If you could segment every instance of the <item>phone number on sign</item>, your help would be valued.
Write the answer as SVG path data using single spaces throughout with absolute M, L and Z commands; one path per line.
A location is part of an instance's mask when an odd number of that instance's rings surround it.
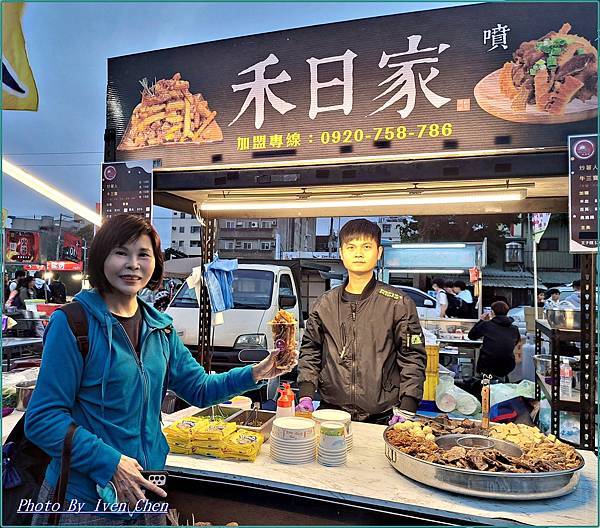
M 365 140 L 382 141 L 402 140 L 413 138 L 419 139 L 423 138 L 448 137 L 452 135 L 453 131 L 453 127 L 451 123 L 446 123 L 440 124 L 435 123 L 427 124 L 417 125 L 415 129 L 410 129 L 406 126 L 390 127 L 377 127 L 373 128 L 371 133 L 365 133 L 364 129 L 323 131 L 320 136 L 320 143 L 327 144 L 361 142 Z

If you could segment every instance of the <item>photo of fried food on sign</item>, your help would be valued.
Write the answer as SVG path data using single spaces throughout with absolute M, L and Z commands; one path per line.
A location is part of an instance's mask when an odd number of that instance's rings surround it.
M 210 111 L 208 103 L 200 93 L 194 94 L 190 92 L 189 82 L 181 79 L 180 73 L 175 73 L 171 79 L 162 79 L 149 86 L 147 79 L 140 81 L 143 88 L 141 93 L 142 99 L 133 112 L 127 128 L 117 150 L 133 150 L 160 145 L 183 144 L 204 144 L 223 140 L 223 134 L 216 120 L 217 111 Z
M 298 354 L 296 348 L 297 344 L 296 335 L 296 328 L 297 322 L 293 314 L 284 310 L 279 310 L 273 320 L 269 322 L 272 331 L 274 343 L 277 352 L 276 363 L 276 367 L 281 370 L 289 370 L 294 367 L 297 362 L 297 358 Z
M 552 31 L 537 39 L 522 43 L 513 55 L 513 60 L 480 81 L 475 88 L 474 94 L 480 107 L 487 112 L 495 116 L 509 121 L 536 124 L 548 124 L 565 123 L 595 118 L 597 114 L 598 100 L 597 96 L 598 56 L 597 50 L 587 39 L 570 33 L 571 25 L 565 22 L 558 32 Z

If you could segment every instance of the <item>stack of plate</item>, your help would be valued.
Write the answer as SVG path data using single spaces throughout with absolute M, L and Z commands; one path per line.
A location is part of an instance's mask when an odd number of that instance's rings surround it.
M 346 462 L 348 449 L 346 444 L 344 424 L 339 422 L 322 422 L 319 439 L 317 460 L 321 465 L 328 466 L 343 466 Z
M 269 441 L 270 445 L 270 457 L 277 462 L 287 464 L 302 464 L 314 462 L 316 453 L 316 445 L 315 422 L 311 419 L 296 417 L 283 417 L 274 420 Z
M 345 428 L 345 435 L 347 447 L 348 450 L 352 449 L 353 445 L 353 438 L 351 416 L 349 413 L 344 411 L 331 409 L 320 409 L 313 412 L 312 417 L 317 423 L 317 427 L 320 427 L 320 424 L 326 421 L 339 422 L 344 424 Z

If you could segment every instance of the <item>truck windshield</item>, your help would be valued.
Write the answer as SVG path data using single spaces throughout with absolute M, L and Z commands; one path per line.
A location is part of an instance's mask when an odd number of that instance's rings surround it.
M 239 309 L 257 309 L 264 310 L 271 306 L 274 278 L 273 272 L 268 271 L 244 269 L 238 269 L 233 272 L 233 292 L 234 308 Z M 182 287 L 178 292 L 171 303 L 170 307 L 180 307 L 197 308 L 198 306 L 195 289 L 190 289 L 185 282 Z

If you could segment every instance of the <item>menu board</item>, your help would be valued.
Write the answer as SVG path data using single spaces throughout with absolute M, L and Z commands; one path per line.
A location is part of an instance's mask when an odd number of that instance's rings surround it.
M 5 258 L 5 263 L 11 263 L 40 262 L 40 236 L 39 232 L 6 230 L 5 240 L 6 245 Z
M 153 160 L 137 160 L 133 161 L 108 163 L 102 164 L 102 191 L 101 214 L 103 218 L 110 218 L 117 215 L 126 213 L 140 215 L 152 222 L 152 215 L 153 197 L 152 193 L 153 177 Z
M 569 153 L 569 201 L 570 253 L 590 253 L 597 252 L 598 246 L 598 135 L 578 135 L 568 137 Z
M 159 160 L 161 169 L 225 170 L 239 168 L 349 163 L 478 155 L 501 152 L 525 152 L 542 147 L 563 147 L 567 135 L 597 132 L 597 3 L 494 2 L 319 25 L 128 55 L 108 59 L 107 129 L 116 132 L 116 160 L 148 158 Z

